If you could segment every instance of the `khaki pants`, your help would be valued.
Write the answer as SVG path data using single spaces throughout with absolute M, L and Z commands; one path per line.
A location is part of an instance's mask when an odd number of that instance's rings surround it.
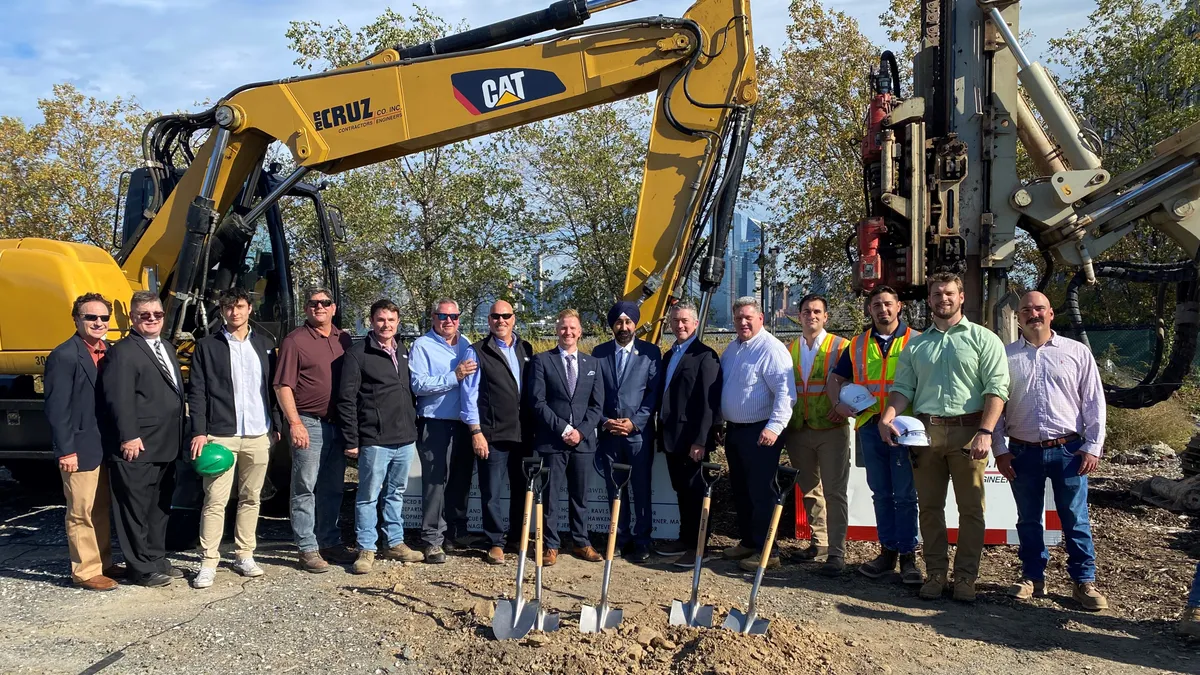
M 60 470 L 66 502 L 65 526 L 71 563 L 72 577 L 75 581 L 84 581 L 101 575 L 104 569 L 112 566 L 111 525 L 110 517 L 111 497 L 107 466 L 102 462 L 98 468 L 88 471 L 65 472 Z
M 804 496 L 803 503 L 812 532 L 812 543 L 829 547 L 829 557 L 845 558 L 845 542 L 848 524 L 848 484 L 850 472 L 850 458 L 849 449 L 850 427 L 844 424 L 832 429 L 822 430 L 807 428 L 785 430 L 785 445 L 791 466 L 798 470 L 798 484 Z
M 220 560 L 219 548 L 224 530 L 225 509 L 231 494 L 235 471 L 239 485 L 235 532 L 235 556 L 239 559 L 252 556 L 256 546 L 256 530 L 260 507 L 260 493 L 265 480 L 271 443 L 268 434 L 252 437 L 209 437 L 209 442 L 218 443 L 230 449 L 235 457 L 235 467 L 218 476 L 203 478 L 205 496 L 201 522 L 200 543 L 203 554 L 202 567 L 215 568 Z
M 931 446 L 915 448 L 914 481 L 918 497 L 920 531 L 923 539 L 923 555 L 928 575 L 946 574 L 949 567 L 947 530 L 944 511 L 948 482 L 953 481 L 959 518 L 958 536 L 954 570 L 954 580 L 977 580 L 985 533 L 983 476 L 987 465 L 987 459 L 973 460 L 963 448 L 968 446 L 976 432 L 976 427 L 926 425 Z

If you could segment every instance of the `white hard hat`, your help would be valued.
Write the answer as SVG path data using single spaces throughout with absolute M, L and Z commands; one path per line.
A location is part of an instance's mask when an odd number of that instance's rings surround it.
M 873 396 L 865 386 L 853 383 L 846 383 L 841 389 L 839 393 L 839 401 L 852 409 L 856 414 L 860 413 L 869 408 L 876 402 L 876 397 Z
M 897 416 L 892 420 L 892 425 L 898 433 L 896 437 L 896 442 L 901 445 L 910 446 L 929 446 L 930 442 L 923 423 L 915 417 L 907 416 Z

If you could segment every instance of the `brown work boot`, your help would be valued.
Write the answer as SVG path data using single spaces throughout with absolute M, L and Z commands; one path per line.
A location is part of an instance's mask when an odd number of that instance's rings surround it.
M 740 543 L 732 547 L 726 548 L 721 555 L 727 560 L 733 560 L 738 561 L 743 560 L 757 553 L 757 549 L 744 546 Z
M 496 565 L 502 565 L 505 561 L 505 557 L 503 549 L 498 546 L 492 546 L 488 551 L 484 560 L 489 564 Z
M 807 547 L 796 551 L 789 557 L 790 561 L 797 562 L 825 562 L 828 558 L 828 546 L 823 546 L 812 543 Z
M 375 559 L 375 551 L 367 550 L 360 550 L 354 563 L 351 570 L 355 574 L 367 574 L 371 572 Z
M 824 576 L 835 577 L 840 576 L 845 568 L 844 558 L 830 555 L 825 562 L 819 569 L 819 573 Z
M 299 561 L 301 569 L 307 572 L 314 573 L 322 573 L 330 571 L 331 568 L 329 564 L 321 555 L 319 551 L 310 551 L 299 553 Z
M 321 549 L 320 554 L 326 560 L 335 564 L 348 564 L 353 562 L 357 559 L 357 555 L 352 551 L 342 544 L 337 546 Z
M 898 552 L 884 548 L 876 558 L 859 566 L 858 571 L 869 578 L 876 579 L 881 577 L 894 571 L 897 563 Z
M 916 563 L 916 556 L 914 553 L 900 554 L 899 561 L 901 582 L 906 585 L 915 585 L 920 586 L 923 582 L 923 577 Z
M 1200 608 L 1196 607 L 1187 607 L 1176 627 L 1177 634 L 1190 637 L 1200 638 Z
M 119 585 L 115 580 L 102 574 L 90 578 L 85 580 L 78 580 L 73 582 L 75 586 L 86 590 L 101 591 L 106 591 L 115 589 Z
M 556 564 L 558 555 L 558 549 L 546 549 L 543 558 L 543 567 L 549 567 Z
M 597 552 L 595 548 L 589 545 L 590 546 L 579 547 L 575 547 L 572 552 L 576 557 L 589 562 L 600 562 L 604 560 L 603 556 Z
M 929 572 L 926 580 L 919 590 L 919 598 L 930 600 L 941 598 L 945 591 L 947 586 L 946 573 L 939 571 L 937 572 Z
M 1026 600 L 1035 596 L 1040 597 L 1046 597 L 1045 584 L 1044 580 L 1032 580 L 1023 577 L 1018 581 L 1007 589 L 1007 595 L 1018 600 Z
M 1096 588 L 1094 582 L 1083 582 L 1073 584 L 1074 588 L 1073 597 L 1085 610 L 1092 611 L 1101 611 L 1108 608 L 1107 599 Z
M 385 550 L 380 554 L 383 559 L 394 560 L 402 562 L 420 562 L 424 560 L 424 553 L 414 550 L 402 542 Z
M 974 579 L 956 579 L 953 588 L 953 599 L 960 602 L 972 603 L 976 601 L 976 584 Z
M 742 569 L 748 571 L 757 571 L 761 560 L 761 553 L 755 553 L 749 557 L 742 559 L 737 565 Z M 780 557 L 777 553 L 773 553 L 768 559 L 766 569 L 775 569 L 781 567 L 781 562 Z

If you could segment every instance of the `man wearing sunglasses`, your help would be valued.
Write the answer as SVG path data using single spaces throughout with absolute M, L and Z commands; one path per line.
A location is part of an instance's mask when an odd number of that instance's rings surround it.
M 532 432 L 528 407 L 521 405 L 522 381 L 533 355 L 532 346 L 514 333 L 515 316 L 511 303 L 501 300 L 492 305 L 488 318 L 490 334 L 467 349 L 466 360 L 478 363 L 478 370 L 464 378 L 461 384 L 461 419 L 470 429 L 472 446 L 477 460 L 483 516 L 483 529 L 490 546 L 485 559 L 490 564 L 503 564 L 506 541 L 500 504 L 501 489 L 507 473 L 510 490 L 507 545 L 515 549 L 519 544 L 523 512 L 521 499 L 515 498 L 524 482 L 521 463 Z
M 51 429 L 54 453 L 58 460 L 66 503 L 66 531 L 73 583 L 80 588 L 99 591 L 115 589 L 117 584 L 113 577 L 122 575 L 125 569 L 112 566 L 109 472 L 103 460 L 100 430 L 96 413 L 96 387 L 99 369 L 109 345 L 106 340 L 112 305 L 98 293 L 86 293 L 75 300 L 72 311 L 76 332 L 50 353 L 45 364 L 44 387 L 45 413 Z
M 417 397 L 418 433 L 418 453 L 421 461 L 423 510 L 421 539 L 424 546 L 424 562 L 434 564 L 445 563 L 445 550 L 453 551 L 464 543 L 467 521 L 467 504 L 474 461 L 470 433 L 460 418 L 459 383 L 477 370 L 476 362 L 466 357 L 470 344 L 459 335 L 460 310 L 455 300 L 444 298 L 436 301 L 431 308 L 432 330 L 414 341 L 409 365 L 412 376 L 412 388 Z
M 142 586 L 164 586 L 184 573 L 170 564 L 166 557 L 166 533 L 171 503 L 174 466 L 183 445 L 185 402 L 182 376 L 174 345 L 162 335 L 164 313 L 160 299 L 154 291 L 138 291 L 131 296 L 130 307 L 132 331 L 109 349 L 101 376 L 101 383 L 111 422 L 105 445 L 111 462 L 111 480 L 118 537 L 133 580 Z
M 344 487 L 346 458 L 343 452 L 343 440 L 335 418 L 334 390 L 339 381 L 344 352 L 351 347 L 351 337 L 332 324 L 338 308 L 329 289 L 315 288 L 306 292 L 306 323 L 289 334 L 280 344 L 274 386 L 280 407 L 286 417 L 293 454 L 291 485 L 291 521 L 302 569 L 311 573 L 322 573 L 330 570 L 328 560 L 341 564 L 351 563 L 355 557 L 342 545 L 338 521 Z

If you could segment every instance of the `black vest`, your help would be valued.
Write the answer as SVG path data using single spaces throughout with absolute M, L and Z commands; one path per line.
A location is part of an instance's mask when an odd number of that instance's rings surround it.
M 527 407 L 521 405 L 523 389 L 519 391 L 504 354 L 496 345 L 493 336 L 489 335 L 472 346 L 479 359 L 480 379 L 478 402 L 480 426 L 486 439 L 491 443 L 504 442 L 520 443 L 525 440 L 534 428 L 527 418 Z M 523 378 L 526 374 L 533 355 L 533 349 L 529 343 L 514 335 L 519 370 Z

